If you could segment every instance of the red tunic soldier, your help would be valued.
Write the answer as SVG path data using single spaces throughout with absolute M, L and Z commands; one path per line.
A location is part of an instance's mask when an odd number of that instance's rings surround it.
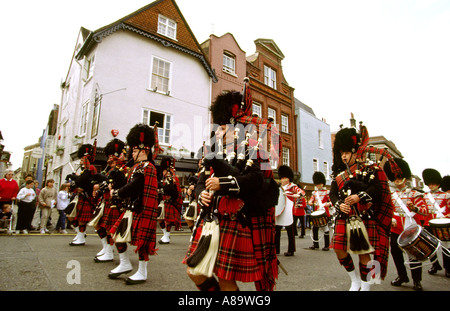
M 396 188 L 391 195 L 392 201 L 395 209 L 392 221 L 390 242 L 391 252 L 398 275 L 396 279 L 390 283 L 394 286 L 400 286 L 404 283 L 409 282 L 403 256 L 403 252 L 398 243 L 398 239 L 403 230 L 413 224 L 417 224 L 421 225 L 421 220 L 427 213 L 427 208 L 422 193 L 407 187 L 407 183 L 411 178 L 411 172 L 408 163 L 402 159 L 396 158 L 395 160 L 402 172 L 401 176 L 395 177 L 391 170 L 388 162 L 385 163 L 384 170 L 389 180 L 394 183 Z M 413 258 L 409 258 L 411 272 L 413 280 L 413 289 L 418 291 L 423 290 L 421 283 L 422 277 L 422 264 Z

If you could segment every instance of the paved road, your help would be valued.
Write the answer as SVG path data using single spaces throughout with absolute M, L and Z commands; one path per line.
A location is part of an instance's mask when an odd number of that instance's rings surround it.
M 43 235 L 36 233 L 28 234 L 0 235 L 0 258 L 1 262 L 0 277 L 0 291 L 171 291 L 196 291 L 195 287 L 185 274 L 185 267 L 181 262 L 188 247 L 190 236 L 188 229 L 172 234 L 171 244 L 159 246 L 158 255 L 151 257 L 148 268 L 149 279 L 146 283 L 132 286 L 126 285 L 123 277 L 113 281 L 107 278 L 108 272 L 118 265 L 117 253 L 114 262 L 98 264 L 94 262 L 93 257 L 101 248 L 100 240 L 92 228 L 88 228 L 87 242 L 85 246 L 68 246 L 75 234 L 71 231 L 67 234 L 56 233 Z M 306 238 L 302 239 L 296 238 L 297 253 L 292 257 L 279 256 L 279 260 L 288 272 L 287 276 L 281 270 L 275 291 L 346 291 L 349 287 L 350 283 L 345 271 L 339 264 L 333 251 L 309 250 L 311 243 L 308 229 Z M 427 291 L 450 291 L 450 279 L 445 277 L 443 271 L 431 277 L 426 271 L 429 267 L 424 267 L 422 287 Z M 389 284 L 397 275 L 391 258 L 386 280 L 372 286 L 373 291 L 395 292 L 404 291 L 412 292 L 412 282 L 400 287 L 394 287 Z M 134 267 L 137 268 L 137 255 L 133 253 L 133 248 L 129 246 L 128 251 Z M 255 291 L 253 284 L 239 283 L 240 289 L 244 291 Z M 281 244 L 282 254 L 287 248 L 287 236 L 283 230 Z

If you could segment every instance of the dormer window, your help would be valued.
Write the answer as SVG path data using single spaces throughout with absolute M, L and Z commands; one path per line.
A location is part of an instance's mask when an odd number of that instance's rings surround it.
M 176 40 L 176 36 L 177 24 L 176 22 L 162 15 L 159 15 L 158 20 L 158 33 L 165 36 L 170 38 Z

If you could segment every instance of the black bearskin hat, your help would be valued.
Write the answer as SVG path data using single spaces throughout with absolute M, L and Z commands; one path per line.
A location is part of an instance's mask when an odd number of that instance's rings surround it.
M 78 150 L 77 154 L 79 159 L 81 159 L 86 156 L 90 157 L 89 158 L 93 155 L 94 151 L 93 145 L 89 144 L 83 144 Z
M 410 179 L 412 176 L 409 165 L 406 161 L 400 158 L 394 158 L 395 161 L 401 170 L 402 174 L 401 178 Z M 387 161 L 384 165 L 383 169 L 387 177 L 390 181 L 395 181 L 395 177 L 391 169 L 391 164 Z
M 171 165 L 173 164 L 174 158 L 170 156 L 164 156 L 161 158 L 160 167 L 161 171 L 170 169 Z
M 220 125 L 233 124 L 232 118 L 236 116 L 237 111 L 242 101 L 242 94 L 236 91 L 226 91 L 221 94 L 217 96 L 215 100 L 211 106 L 210 109 L 212 115 L 213 123 Z
M 292 182 L 294 178 L 294 174 L 292 169 L 289 166 L 283 165 L 278 168 L 278 172 L 279 178 L 287 178 Z
M 313 178 L 313 183 L 316 185 L 321 184 L 326 185 L 326 178 L 324 174 L 322 172 L 316 171 L 313 175 L 312 180 Z
M 122 153 L 125 146 L 125 143 L 122 141 L 116 138 L 112 140 L 105 146 L 104 151 L 104 152 L 107 158 L 108 157 L 111 155 L 118 157 L 119 157 L 121 153 Z
M 448 175 L 447 175 L 442 178 L 441 186 L 441 190 L 445 192 L 448 192 L 446 191 L 450 190 L 450 176 Z
M 341 158 L 341 152 L 349 152 L 356 153 L 359 147 L 361 137 L 355 128 L 343 128 L 336 133 L 333 148 L 333 161 L 332 172 L 337 173 L 346 168 Z
M 154 128 L 144 124 L 137 124 L 130 130 L 126 138 L 127 144 L 131 149 L 136 149 L 136 148 L 140 149 L 151 150 L 155 142 Z
M 434 184 L 441 185 L 442 179 L 441 175 L 440 174 L 437 170 L 429 168 L 427 169 L 425 169 L 422 173 L 423 180 L 425 184 L 425 185 Z

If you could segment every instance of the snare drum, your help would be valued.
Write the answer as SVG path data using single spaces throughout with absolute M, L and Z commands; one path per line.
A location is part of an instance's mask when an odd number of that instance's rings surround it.
M 446 218 L 439 218 L 435 219 L 429 220 L 429 224 L 431 231 L 435 237 L 442 241 L 450 241 L 450 219 Z
M 437 251 L 440 245 L 440 241 L 435 237 L 427 231 L 420 226 L 416 224 L 405 229 L 398 238 L 397 242 L 402 249 L 411 257 L 415 259 L 420 261 L 424 261 L 432 257 Z
M 327 225 L 329 220 L 325 210 L 319 210 L 318 211 L 312 212 L 310 216 L 313 226 L 318 227 L 323 227 Z

